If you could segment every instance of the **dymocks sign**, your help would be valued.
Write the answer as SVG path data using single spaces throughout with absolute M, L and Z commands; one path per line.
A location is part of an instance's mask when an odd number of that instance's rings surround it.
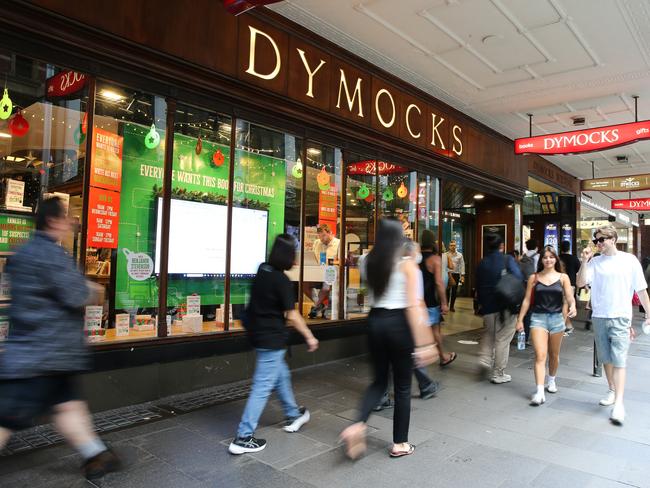
M 626 177 L 606 178 L 583 180 L 581 183 L 581 187 L 582 191 L 605 191 L 609 192 L 646 190 L 650 189 L 650 174 L 643 174 Z
M 615 125 L 591 129 L 524 138 L 515 139 L 515 154 L 543 154 L 547 155 L 583 153 L 608 149 L 628 144 L 645 139 L 650 139 L 650 120 L 645 121 Z
M 646 198 L 636 199 L 612 200 L 611 203 L 611 208 L 614 209 L 627 210 L 650 211 L 650 199 Z

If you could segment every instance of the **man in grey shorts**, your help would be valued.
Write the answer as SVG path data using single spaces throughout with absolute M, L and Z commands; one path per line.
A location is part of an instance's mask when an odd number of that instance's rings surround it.
M 616 425 L 622 425 L 625 418 L 625 412 L 623 401 L 626 373 L 626 361 L 630 343 L 636 334 L 631 324 L 632 314 L 632 297 L 636 291 L 645 310 L 650 310 L 650 300 L 646 291 L 647 286 L 640 263 L 634 255 L 616 249 L 617 232 L 611 224 L 599 228 L 594 232 L 593 241 L 600 255 L 593 257 L 593 251 L 589 246 L 582 251 L 582 264 L 576 278 L 577 287 L 589 285 L 591 289 L 592 321 L 594 328 L 596 347 L 600 362 L 603 363 L 609 385 L 609 393 L 599 403 L 603 406 L 613 406 L 610 416 L 610 421 Z M 649 316 L 646 312 L 644 325 L 650 323 Z

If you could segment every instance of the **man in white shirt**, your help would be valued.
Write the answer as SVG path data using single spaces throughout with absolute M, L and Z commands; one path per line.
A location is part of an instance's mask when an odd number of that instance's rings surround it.
M 582 265 L 577 275 L 576 283 L 580 288 L 588 284 L 591 288 L 592 321 L 594 328 L 595 340 L 599 361 L 603 363 L 609 385 L 608 395 L 600 401 L 600 405 L 605 406 L 614 405 L 609 418 L 616 425 L 622 425 L 625 417 L 623 399 L 626 375 L 626 361 L 630 343 L 636 334 L 631 324 L 633 294 L 636 292 L 645 310 L 650 310 L 650 301 L 647 291 L 647 284 L 640 264 L 634 255 L 616 250 L 617 232 L 611 224 L 599 228 L 595 231 L 593 241 L 600 255 L 593 257 L 593 251 L 589 246 L 582 251 Z M 650 320 L 646 312 L 644 326 L 650 326 Z
M 314 240 L 313 251 L 317 262 L 323 265 L 333 264 L 338 261 L 340 240 L 336 238 L 327 224 L 320 224 L 317 228 L 318 239 Z M 318 299 L 310 311 L 308 317 L 311 318 L 316 318 L 319 313 L 324 313 L 326 307 L 326 303 L 329 297 L 330 285 L 326 283 L 321 283 L 318 295 Z M 305 284 L 305 291 L 311 298 L 311 290 L 318 287 L 313 284 Z
M 458 286 L 464 282 L 465 268 L 465 264 L 463 256 L 460 252 L 457 251 L 457 244 L 455 240 L 449 242 L 449 251 L 446 253 L 451 261 L 453 265 L 452 271 L 450 273 L 449 289 L 450 291 L 449 312 L 456 312 L 454 307 L 457 295 Z

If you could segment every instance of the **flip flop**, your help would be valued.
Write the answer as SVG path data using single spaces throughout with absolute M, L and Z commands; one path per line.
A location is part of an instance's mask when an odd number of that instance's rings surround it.
M 409 449 L 406 451 L 393 451 L 391 450 L 388 455 L 392 458 L 397 458 L 410 455 L 415 451 L 415 445 L 409 443 Z
M 457 354 L 455 352 L 451 352 L 450 354 L 450 358 L 446 361 L 443 362 L 442 360 L 440 363 L 441 368 L 450 364 L 457 358 Z

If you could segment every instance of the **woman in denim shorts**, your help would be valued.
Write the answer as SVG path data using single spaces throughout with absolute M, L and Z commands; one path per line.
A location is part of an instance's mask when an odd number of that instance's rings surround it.
M 555 378 L 559 364 L 559 354 L 565 328 L 565 318 L 563 314 L 564 300 L 568 305 L 568 317 L 574 317 L 576 313 L 576 305 L 569 277 L 562 272 L 562 264 L 554 248 L 547 245 L 538 263 L 537 272 L 529 278 L 526 292 L 517 321 L 516 329 L 520 332 L 524 330 L 523 320 L 528 310 L 532 308 L 530 332 L 535 354 L 535 363 L 534 372 L 536 384 L 536 391 L 529 402 L 533 406 L 538 406 L 545 402 L 544 384 L 547 356 L 549 356 L 549 374 L 546 389 L 549 393 L 557 393 Z

